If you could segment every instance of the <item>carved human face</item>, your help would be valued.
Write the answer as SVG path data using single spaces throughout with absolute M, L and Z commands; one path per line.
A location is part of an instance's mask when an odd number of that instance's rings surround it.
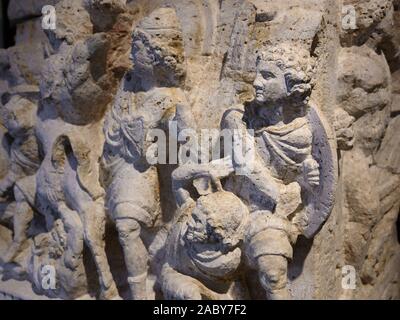
M 170 42 L 164 42 L 159 39 L 154 39 L 150 36 L 137 30 L 134 37 L 134 41 L 132 51 L 132 59 L 135 67 L 136 73 L 141 79 L 149 79 L 163 85 L 179 85 L 184 78 L 185 74 L 184 69 L 183 58 L 179 52 L 183 50 L 183 44 L 178 41 L 169 43 Z
M 152 72 L 152 67 L 154 63 L 154 53 L 152 53 L 151 46 L 149 46 L 149 39 L 147 39 L 144 33 L 137 32 L 134 37 L 133 41 L 132 52 L 132 58 L 135 68 L 139 75 L 143 77 L 147 76 L 151 76 Z
M 279 102 L 287 97 L 287 88 L 284 75 L 280 68 L 273 63 L 259 62 L 257 69 L 256 77 L 254 81 L 253 86 L 255 90 L 256 97 L 255 98 L 256 102 L 260 104 L 273 104 Z
M 207 215 L 201 210 L 200 210 L 196 207 L 193 211 L 191 216 L 188 222 L 187 223 L 187 228 L 186 239 L 191 242 L 196 243 L 205 243 L 208 241 L 207 222 Z
M 240 261 L 240 250 L 235 251 L 235 247 L 228 244 L 224 244 L 223 230 L 225 230 L 224 226 L 222 226 L 214 221 L 209 221 L 214 218 L 199 207 L 195 207 L 190 218 L 187 222 L 187 228 L 184 237 L 188 252 L 191 258 L 201 270 L 212 270 L 211 274 L 218 275 L 224 274 L 227 268 L 220 267 L 233 259 L 238 263 L 232 263 L 233 269 L 236 269 Z M 216 224 L 220 227 L 213 227 L 212 224 Z M 232 250 L 236 252 L 233 254 Z
M 17 96 L 13 96 L 9 102 L 2 108 L 1 113 L 2 122 L 8 131 L 11 136 L 15 137 L 20 134 L 34 126 L 34 117 L 36 110 L 36 106 L 28 100 L 24 98 Z
M 234 195 L 230 193 L 222 191 L 218 191 L 201 197 L 197 200 L 196 206 L 193 210 L 190 217 L 187 222 L 186 240 L 193 243 L 206 243 L 219 250 L 229 248 L 236 245 L 242 236 L 240 232 L 242 224 L 245 220 L 248 213 L 247 209 L 240 200 Z
M 196 207 L 192 210 L 191 215 L 186 223 L 186 231 L 184 234 L 184 240 L 189 256 L 199 269 L 207 274 L 216 277 L 226 278 L 226 276 L 235 272 L 240 264 L 242 252 L 240 246 L 244 236 L 245 227 L 247 220 L 248 210 L 235 195 L 224 191 L 218 191 L 201 197 L 197 200 Z

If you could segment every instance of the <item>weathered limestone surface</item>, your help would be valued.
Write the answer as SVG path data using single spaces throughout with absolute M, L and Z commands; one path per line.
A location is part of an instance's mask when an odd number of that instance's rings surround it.
M 0 52 L 0 299 L 400 299 L 400 249 L 398 224 L 400 205 L 400 6 L 396 0 L 82 0 L 25 1 L 11 0 L 7 15 L 16 26 L 15 45 Z M 42 29 L 42 5 L 55 6 L 56 29 Z M 355 13 L 354 28 L 344 28 L 345 12 L 343 6 Z

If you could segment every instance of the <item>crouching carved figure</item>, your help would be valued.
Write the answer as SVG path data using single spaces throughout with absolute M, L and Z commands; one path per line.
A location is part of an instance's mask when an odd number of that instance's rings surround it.
M 232 193 L 223 190 L 219 179 L 229 174 L 233 169 L 222 160 L 216 160 L 211 165 L 186 164 L 181 166 L 173 172 L 173 185 L 179 207 L 177 219 L 169 233 L 166 244 L 166 261 L 163 267 L 160 282 L 165 298 L 170 299 L 210 299 L 214 300 L 243 298 L 244 289 L 241 282 L 242 249 L 245 232 L 249 221 L 249 211 L 240 199 Z M 196 201 L 190 196 L 192 188 L 196 190 L 198 197 Z
M 336 172 L 333 153 L 328 137 L 329 128 L 317 108 L 310 103 L 314 62 L 308 51 L 293 44 L 283 43 L 262 52 L 257 61 L 257 70 L 254 86 L 256 98 L 245 105 L 230 109 L 225 113 L 221 124 L 222 128 L 241 130 L 245 135 L 250 134 L 250 128 L 255 134 L 255 155 L 252 167 L 246 170 L 247 164 L 237 164 L 233 156 L 233 167 L 243 174 L 231 176 L 223 187 L 237 195 L 248 205 L 251 213 L 250 224 L 245 237 L 246 255 L 251 266 L 258 270 L 260 282 L 270 299 L 286 299 L 290 297 L 287 285 L 287 276 L 288 262 L 293 256 L 293 245 L 300 234 L 310 238 L 317 232 L 331 211 L 336 178 Z

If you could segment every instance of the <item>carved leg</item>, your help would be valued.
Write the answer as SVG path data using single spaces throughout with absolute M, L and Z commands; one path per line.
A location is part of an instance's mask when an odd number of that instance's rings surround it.
M 295 241 L 297 236 L 297 230 L 287 218 L 261 211 L 254 213 L 252 219 L 246 238 L 247 238 L 246 252 L 253 267 L 258 269 L 260 282 L 266 291 L 269 299 L 290 299 L 290 295 L 286 287 L 287 283 L 287 279 L 288 259 L 292 259 L 293 251 L 292 245 Z
M 147 298 L 146 288 L 148 253 L 140 237 L 140 225 L 134 218 L 116 218 L 116 225 L 119 235 L 119 240 L 124 252 L 125 261 L 128 271 L 128 281 L 131 291 L 132 300 L 146 300 Z M 132 210 L 132 206 L 127 207 L 122 204 L 116 207 L 116 210 L 125 210 L 127 209 Z M 123 217 L 123 214 L 118 215 Z
M 99 276 L 99 280 L 101 287 L 101 299 L 119 299 L 117 288 L 110 270 L 105 250 L 105 232 L 106 216 L 103 207 L 98 203 L 94 203 L 86 208 L 83 215 L 82 214 L 84 229 L 84 236 L 85 242 L 88 246 L 93 256 Z
M 17 202 L 16 211 L 13 217 L 13 221 L 14 235 L 13 241 L 3 258 L 3 263 L 8 263 L 12 262 L 19 253 L 23 250 L 23 246 L 27 238 L 27 231 L 32 220 L 34 216 L 33 210 L 24 197 L 22 193 L 17 189 L 19 188 L 14 188 L 14 192 L 16 201 Z
M 59 204 L 59 212 L 63 222 L 67 236 L 67 248 L 64 259 L 65 264 L 69 269 L 73 270 L 77 268 L 81 259 L 83 252 L 83 234 L 84 236 L 83 225 L 81 219 L 78 213 L 72 210 L 65 206 L 65 204 Z
M 290 295 L 286 287 L 287 283 L 287 270 L 288 262 L 286 257 L 278 255 L 265 255 L 258 258 L 258 266 L 260 281 L 267 293 L 268 299 L 273 300 L 285 300 L 290 299 Z
M 201 292 L 200 288 L 197 284 L 197 280 L 188 276 L 182 274 L 178 272 L 172 268 L 167 264 L 165 264 L 162 269 L 161 281 L 161 285 L 162 289 L 165 299 L 170 300 L 201 300 Z

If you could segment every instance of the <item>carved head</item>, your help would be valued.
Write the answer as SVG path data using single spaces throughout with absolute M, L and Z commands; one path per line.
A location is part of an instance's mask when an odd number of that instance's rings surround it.
M 37 110 L 37 105 L 29 100 L 25 98 L 15 95 L 10 100 L 1 110 L 1 118 L 2 122 L 8 131 L 11 136 L 15 137 L 24 134 L 34 127 L 35 123 L 35 119 Z
M 186 223 L 186 231 L 183 236 L 187 251 L 193 263 L 208 277 L 228 279 L 227 278 L 234 275 L 240 265 L 242 254 L 241 245 L 248 222 L 249 212 L 246 206 L 232 193 L 224 191 L 218 191 L 201 197 L 198 199 L 189 219 Z
M 312 78 L 314 70 L 314 62 L 308 51 L 294 44 L 282 43 L 282 44 L 272 47 L 261 53 L 257 59 L 257 71 L 255 80 L 253 84 L 256 95 L 255 101 L 260 104 L 275 104 L 284 102 L 288 100 L 292 101 L 296 100 L 299 102 L 307 102 L 312 90 Z
M 215 245 L 213 248 L 221 251 L 228 250 L 236 246 L 243 239 L 244 231 L 248 216 L 248 210 L 239 198 L 232 193 L 223 191 L 218 191 L 201 197 L 197 200 L 196 205 L 187 224 L 187 231 L 185 235 L 186 240 L 191 243 Z
M 148 77 L 166 86 L 179 86 L 185 77 L 183 37 L 179 22 L 174 9 L 170 8 L 161 8 L 156 10 L 149 16 L 142 20 L 133 33 L 132 59 L 134 66 L 134 73 L 142 79 Z

